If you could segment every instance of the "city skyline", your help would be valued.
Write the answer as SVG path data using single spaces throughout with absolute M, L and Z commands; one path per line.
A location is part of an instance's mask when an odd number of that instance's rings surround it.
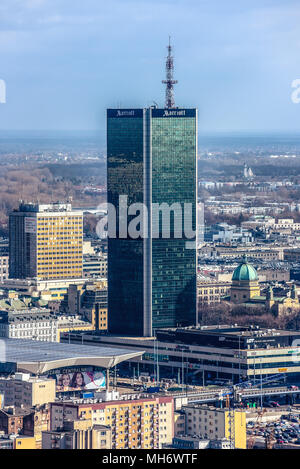
M 74 5 L 67 1 L 63 5 L 45 0 L 28 0 L 24 2 L 2 2 L 1 9 L 2 44 L 0 48 L 2 63 L 0 78 L 6 82 L 6 103 L 0 105 L 0 125 L 3 130 L 93 130 L 105 131 L 105 107 L 142 107 L 151 105 L 154 99 L 161 106 L 165 98 L 162 83 L 167 40 L 171 34 L 176 64 L 176 77 L 179 82 L 176 88 L 176 103 L 183 107 L 195 106 L 199 108 L 199 129 L 203 132 L 263 131 L 298 131 L 299 107 L 292 100 L 292 82 L 300 77 L 300 72 L 297 60 L 299 48 L 298 31 L 299 7 L 295 1 L 291 0 L 282 5 L 278 0 L 248 1 L 241 7 L 233 0 L 224 4 L 219 0 L 211 2 L 189 0 L 185 2 L 159 0 L 144 2 L 114 0 L 107 5 L 90 0 L 84 6 Z
M 85 463 L 120 464 L 136 468 L 140 464 L 198 463 L 203 460 L 203 449 L 300 449 L 300 135 L 298 127 L 300 104 L 299 30 L 300 0 L 243 0 L 162 0 L 0 0 L 0 449 L 29 450 L 71 449 L 78 460 L 78 449 L 99 451 L 82 453 Z

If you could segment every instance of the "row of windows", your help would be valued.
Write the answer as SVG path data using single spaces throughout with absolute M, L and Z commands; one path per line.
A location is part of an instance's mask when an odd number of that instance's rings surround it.
M 49 262 L 42 262 L 38 261 L 38 267 L 43 266 L 49 266 L 50 261 L 51 262 L 51 266 L 61 266 L 70 267 L 70 265 L 73 265 L 79 267 L 83 264 L 79 261 L 81 260 L 67 261 L 55 261 L 54 263 L 53 259 L 49 260 L 47 261 Z M 42 267 L 41 268 L 42 270 Z
M 224 293 L 228 291 L 229 289 L 230 291 L 230 287 L 226 288 L 228 289 L 220 288 L 222 289 L 215 288 L 217 289 L 211 289 L 208 291 L 207 289 L 203 290 L 199 290 L 198 288 L 198 294 L 201 295 L 210 293 L 213 294 L 220 293 Z
M 82 218 L 81 216 L 73 216 L 59 217 L 51 216 L 51 218 L 47 217 L 38 217 L 38 223 L 48 223 L 54 221 L 58 222 L 65 221 L 63 222 L 75 221 L 79 222 L 83 219 Z

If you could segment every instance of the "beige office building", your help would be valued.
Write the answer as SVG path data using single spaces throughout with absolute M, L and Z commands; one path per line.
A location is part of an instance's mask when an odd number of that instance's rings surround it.
M 83 261 L 82 247 L 83 239 L 83 212 L 72 211 L 71 205 L 58 203 L 46 205 L 36 204 L 20 204 L 19 209 L 11 213 L 9 219 L 9 240 L 10 244 L 9 273 L 10 278 L 36 278 L 41 280 L 54 279 L 69 279 L 82 277 Z

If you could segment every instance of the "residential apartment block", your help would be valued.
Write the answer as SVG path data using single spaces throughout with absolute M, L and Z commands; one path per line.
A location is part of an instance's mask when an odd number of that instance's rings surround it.
M 66 403 L 56 402 L 51 404 L 51 431 L 55 431 L 64 428 L 64 420 L 92 419 L 92 425 L 104 425 L 111 427 L 111 448 L 116 449 L 123 449 L 128 448 L 135 449 L 139 448 L 144 449 L 160 448 L 165 444 L 170 444 L 172 441 L 174 429 L 173 411 L 174 405 L 172 397 L 156 397 L 154 398 L 136 398 L 125 400 L 111 401 L 96 403 Z
M 182 409 L 186 417 L 186 434 L 191 436 L 195 435 L 212 440 L 220 440 L 224 438 L 228 439 L 233 442 L 233 447 L 237 449 L 246 449 L 246 412 L 239 409 L 230 410 L 226 408 L 221 409 L 204 405 L 191 404 L 183 407 Z

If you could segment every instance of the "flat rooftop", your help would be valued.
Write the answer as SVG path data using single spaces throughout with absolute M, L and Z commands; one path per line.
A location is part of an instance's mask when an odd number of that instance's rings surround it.
M 46 342 L 29 340 L 1 338 L 0 341 L 0 362 L 5 363 L 16 363 L 18 371 L 22 371 L 34 374 L 42 374 L 57 368 L 75 366 L 93 366 L 106 368 L 110 368 L 124 361 L 143 356 L 144 351 L 138 351 L 112 347 L 106 347 L 87 345 L 83 345 L 52 342 Z
M 299 331 L 295 331 L 275 329 L 262 328 L 255 326 L 254 327 L 248 326 L 222 325 L 212 325 L 210 326 L 193 326 L 182 328 L 173 328 L 157 329 L 157 331 L 164 332 L 178 332 L 182 333 L 209 334 L 213 334 L 217 335 L 222 334 L 237 336 L 253 337 L 268 336 L 299 336 Z

